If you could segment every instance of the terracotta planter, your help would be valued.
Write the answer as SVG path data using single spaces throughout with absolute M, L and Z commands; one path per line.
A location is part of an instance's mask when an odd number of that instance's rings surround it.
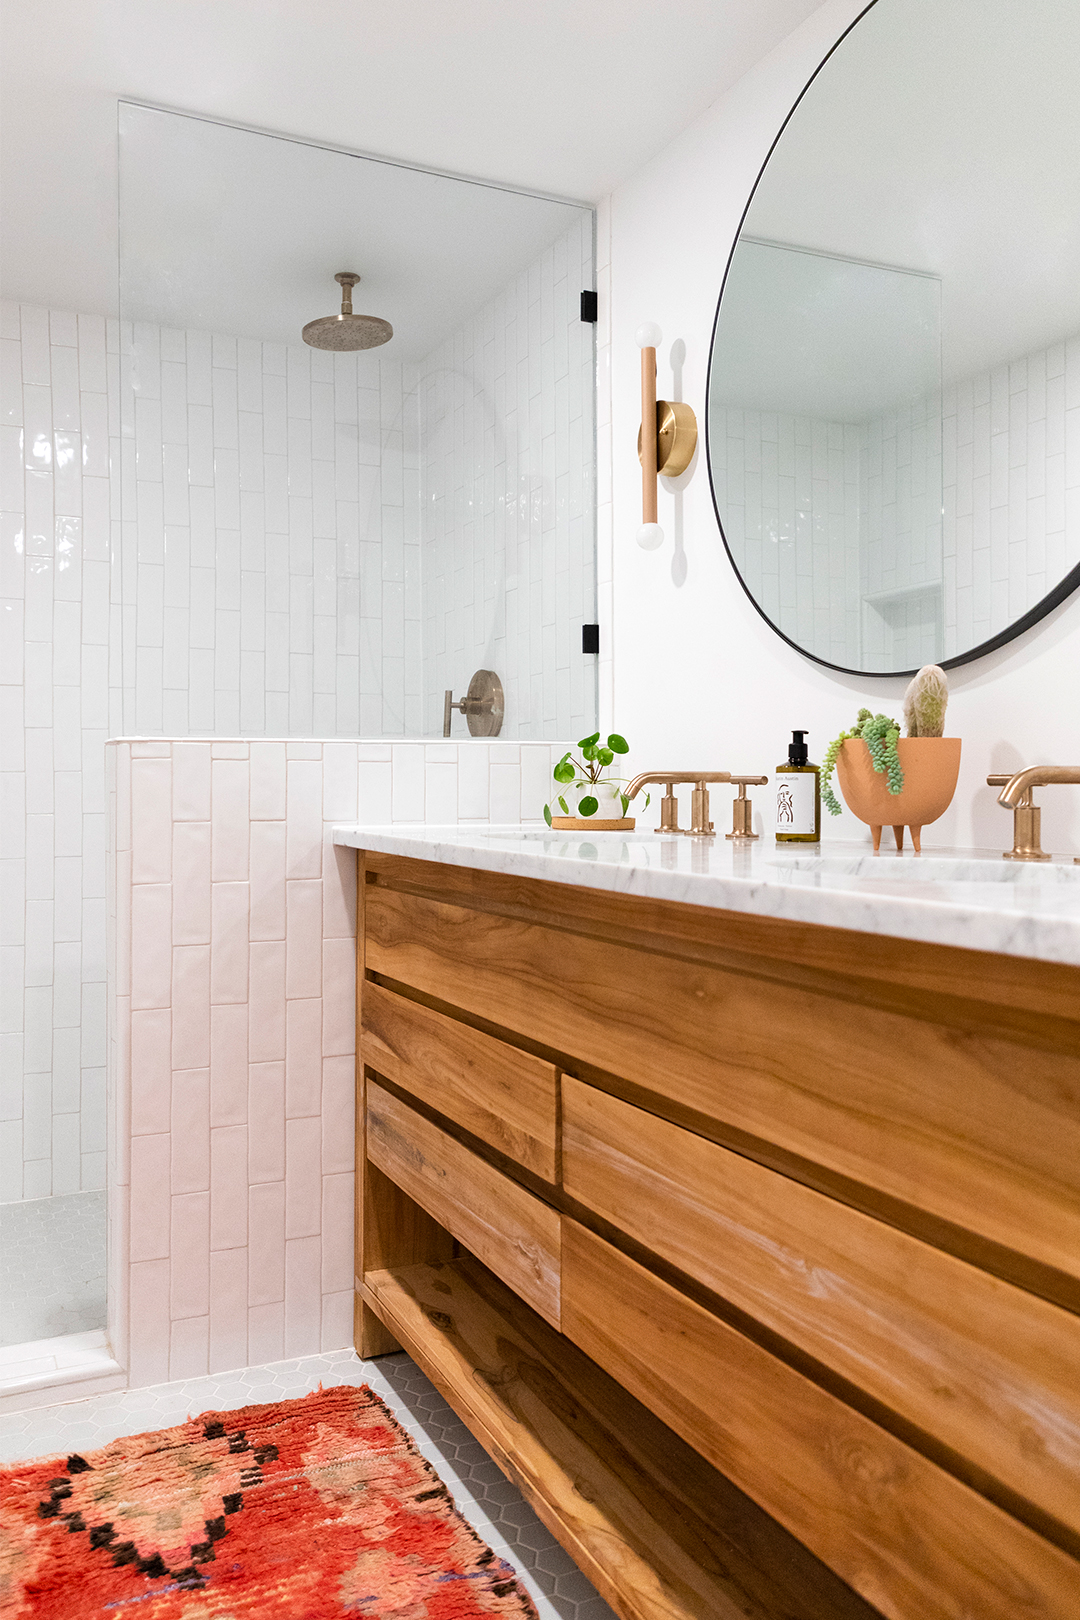
M 897 797 L 888 793 L 886 774 L 875 772 L 867 744 L 860 739 L 846 740 L 837 756 L 836 775 L 846 804 L 858 818 L 871 826 L 874 850 L 879 851 L 882 827 L 892 826 L 897 848 L 902 849 L 904 826 L 910 827 L 914 850 L 920 852 L 922 827 L 936 821 L 950 805 L 958 779 L 961 751 L 960 738 L 902 738 L 897 745 L 905 786 Z

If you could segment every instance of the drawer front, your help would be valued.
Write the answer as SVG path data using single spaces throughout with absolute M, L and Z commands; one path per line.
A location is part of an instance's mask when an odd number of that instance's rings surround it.
M 563 1220 L 563 1332 L 892 1620 L 954 1620 L 969 1614 L 984 1620 L 1073 1620 L 1080 1611 L 1080 1564 L 925 1458 L 573 1221 Z
M 560 1324 L 560 1220 L 555 1211 L 372 1081 L 366 1085 L 366 1138 L 368 1159 L 557 1329 Z
M 1080 1532 L 1080 1324 L 1074 1316 L 884 1224 L 668 1122 L 568 1077 L 563 1080 L 563 1170 L 565 1191 L 596 1213 L 856 1385 L 1048 1514 Z
M 1075 1278 L 1080 1275 L 1080 1058 L 1073 1049 L 1038 1047 L 978 1025 L 954 1027 L 926 1021 L 915 997 L 910 1015 L 789 983 L 687 960 L 371 884 L 365 894 L 366 966 L 579 1060 L 622 1077 L 737 1130 L 907 1203 Z
M 368 981 L 361 991 L 361 1038 L 363 1062 L 511 1159 L 550 1182 L 555 1181 L 557 1140 L 557 1072 L 552 1064 Z

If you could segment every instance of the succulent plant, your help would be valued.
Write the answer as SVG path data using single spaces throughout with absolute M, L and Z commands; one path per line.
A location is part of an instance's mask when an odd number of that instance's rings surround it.
M 887 775 L 887 791 L 894 797 L 903 790 L 904 776 L 897 749 L 900 733 L 898 721 L 883 714 L 873 715 L 869 709 L 863 708 L 859 710 L 855 727 L 840 734 L 829 746 L 825 754 L 821 772 L 821 797 L 826 808 L 833 816 L 841 814 L 842 807 L 830 782 L 840 749 L 847 740 L 862 739 L 866 744 L 876 773 Z
M 941 737 L 944 733 L 944 720 L 949 697 L 947 677 L 939 666 L 930 664 L 921 668 L 911 681 L 905 693 L 903 703 L 903 717 L 908 737 Z

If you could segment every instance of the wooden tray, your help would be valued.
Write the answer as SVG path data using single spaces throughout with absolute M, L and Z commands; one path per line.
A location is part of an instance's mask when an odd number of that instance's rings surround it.
M 633 831 L 636 825 L 636 818 L 605 819 L 562 816 L 552 816 L 551 825 L 554 830 L 595 831 Z

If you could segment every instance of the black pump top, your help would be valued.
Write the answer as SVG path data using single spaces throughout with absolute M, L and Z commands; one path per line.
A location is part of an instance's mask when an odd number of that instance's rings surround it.
M 793 739 L 788 748 L 788 762 L 793 765 L 804 765 L 808 763 L 808 747 L 804 739 L 809 733 L 805 730 L 793 730 L 792 735 Z

